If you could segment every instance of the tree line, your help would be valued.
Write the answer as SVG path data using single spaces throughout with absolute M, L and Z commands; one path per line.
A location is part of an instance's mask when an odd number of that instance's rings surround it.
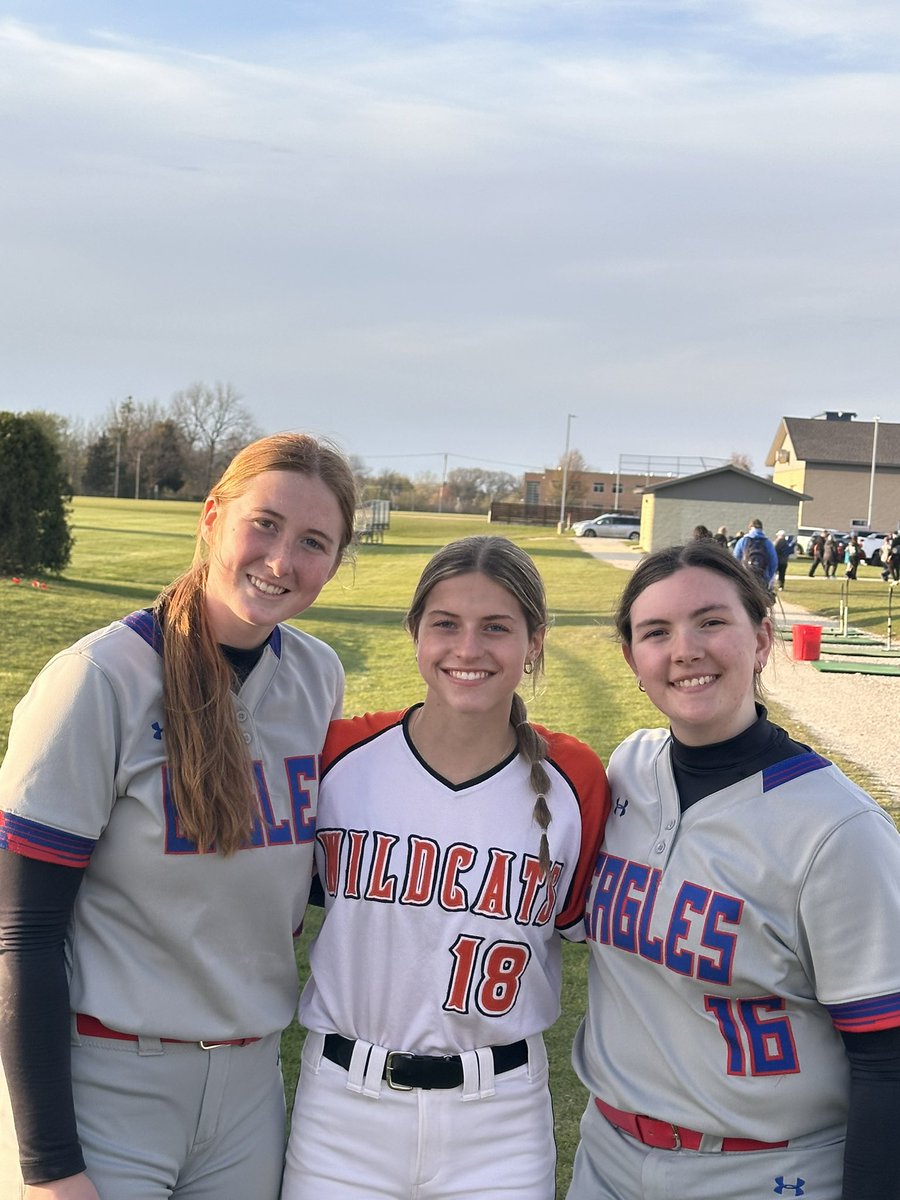
M 236 389 L 230 383 L 195 383 L 175 393 L 167 403 L 137 400 L 130 396 L 111 405 L 103 418 L 90 424 L 41 410 L 19 414 L 37 423 L 55 447 L 71 494 L 119 497 L 200 499 L 239 447 L 262 433 Z
M 231 383 L 197 383 L 175 393 L 167 404 L 128 397 L 111 405 L 103 418 L 91 424 L 40 409 L 22 413 L 0 412 L 0 574 L 62 571 L 69 562 L 71 542 L 67 521 L 68 502 L 74 494 L 117 498 L 202 500 L 231 458 L 244 445 L 264 433 Z M 493 501 L 521 496 L 522 479 L 508 473 L 477 467 L 453 469 L 442 478 L 426 473 L 415 478 L 390 470 L 373 472 L 360 457 L 350 454 L 361 503 L 371 499 L 388 499 L 394 508 L 421 511 L 486 513 Z
M 130 398 L 111 405 L 104 418 L 90 425 L 42 410 L 19 414 L 37 422 L 55 445 L 71 494 L 133 498 L 204 499 L 211 484 L 238 449 L 264 432 L 231 383 L 196 383 L 174 394 L 167 404 Z M 361 500 L 389 498 L 394 508 L 420 511 L 439 510 L 473 513 L 487 512 L 492 501 L 521 495 L 521 477 L 480 467 L 462 467 L 449 471 L 444 479 L 428 472 L 414 477 L 392 470 L 374 471 L 346 446 L 354 470 Z

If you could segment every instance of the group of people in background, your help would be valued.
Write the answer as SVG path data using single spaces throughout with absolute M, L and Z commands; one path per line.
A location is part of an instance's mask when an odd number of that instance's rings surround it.
M 827 760 L 768 720 L 758 683 L 775 639 L 770 606 L 779 563 L 766 552 L 767 580 L 754 571 L 762 524 L 731 548 L 712 535 L 644 556 L 624 588 L 614 620 L 627 666 L 665 724 L 633 733 L 604 764 L 584 742 L 532 723 L 521 691 L 540 677 L 551 617 L 534 560 L 506 537 L 468 537 L 438 550 L 423 571 L 405 619 L 422 682 L 421 695 L 396 711 L 342 718 L 344 673 L 335 651 L 293 625 L 338 569 L 353 535 L 353 473 L 337 449 L 300 434 L 262 439 L 239 453 L 203 505 L 194 564 L 148 608 L 87 636 L 49 661 L 16 709 L 0 780 L 0 1052 L 9 1110 L 3 1117 L 3 1195 L 34 1200 L 552 1200 L 556 1152 L 543 1033 L 560 1014 L 561 938 L 587 942 L 590 983 L 572 1061 L 588 1092 L 569 1200 L 791 1195 L 846 1200 L 900 1195 L 900 1145 L 893 1129 L 900 1095 L 900 835 L 877 804 Z M 308 1030 L 286 1153 L 278 1037 L 299 1007 L 292 939 L 306 913 L 314 867 L 324 912 L 298 1014 Z M 848 904 L 846 880 L 867 880 Z

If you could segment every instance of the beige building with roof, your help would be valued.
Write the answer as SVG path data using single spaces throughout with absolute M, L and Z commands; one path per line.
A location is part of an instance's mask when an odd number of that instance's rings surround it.
M 798 526 L 849 529 L 856 525 L 884 531 L 900 528 L 900 423 L 854 421 L 855 414 L 834 412 L 811 418 L 783 417 L 766 462 L 773 470 L 773 482 L 807 496 L 800 501 Z

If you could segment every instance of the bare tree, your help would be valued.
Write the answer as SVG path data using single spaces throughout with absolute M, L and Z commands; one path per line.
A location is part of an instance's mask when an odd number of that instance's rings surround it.
M 752 459 L 744 452 L 733 451 L 729 458 L 729 464 L 746 471 L 752 473 L 753 469 Z
M 242 404 L 242 397 L 230 383 L 217 382 L 213 385 L 197 382 L 173 395 L 170 410 L 172 419 L 177 423 L 189 444 L 199 453 L 202 464 L 202 493 L 207 493 L 214 479 L 225 465 L 224 457 L 231 457 L 230 451 L 238 444 L 244 444 L 260 434 L 250 411 Z
M 457 511 L 468 512 L 487 512 L 493 500 L 500 500 L 520 491 L 521 481 L 514 476 L 506 472 L 488 470 L 480 467 L 472 468 L 456 468 L 450 471 L 447 477 L 447 493 L 453 506 Z
M 566 498 L 569 503 L 578 504 L 583 502 L 586 488 L 584 476 L 587 471 L 587 465 L 583 455 L 578 449 L 574 448 L 565 455 L 561 455 L 554 473 L 548 481 L 545 496 L 545 503 L 560 504 L 564 470 L 566 477 Z

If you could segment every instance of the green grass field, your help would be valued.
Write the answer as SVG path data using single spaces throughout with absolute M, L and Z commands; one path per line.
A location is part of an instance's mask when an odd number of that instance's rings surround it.
M 299 624 L 337 649 L 347 670 L 346 713 L 400 707 L 420 698 L 422 689 L 409 640 L 402 627 L 403 614 L 423 565 L 436 549 L 460 535 L 490 531 L 510 537 L 532 554 L 545 579 L 553 622 L 546 646 L 547 672 L 528 708 L 533 719 L 583 738 L 606 761 L 615 745 L 636 727 L 660 723 L 654 708 L 638 690 L 612 635 L 612 615 L 624 574 L 581 553 L 571 538 L 546 528 L 488 525 L 484 518 L 394 513 L 384 543 L 359 547 L 355 563 L 343 566 Z M 75 546 L 72 562 L 63 579 L 47 578 L 48 589 L 34 588 L 31 580 L 0 580 L 0 614 L 4 651 L 0 671 L 0 751 L 4 750 L 13 707 L 47 657 L 87 632 L 151 602 L 160 588 L 190 563 L 199 505 L 77 498 L 71 511 Z M 560 1162 L 558 1176 L 561 1194 L 567 1184 L 585 1094 L 569 1068 L 569 1048 L 585 1003 L 586 948 L 566 945 L 562 1017 L 548 1035 Z M 839 603 L 839 583 L 806 578 L 803 560 L 791 566 L 786 597 L 826 614 Z M 885 632 L 884 588 L 862 588 L 854 596 L 853 622 L 873 631 Z M 292 1096 L 302 1034 L 293 1028 L 284 1035 L 286 1090 Z M 298 963 L 304 972 L 305 946 L 319 919 L 313 913 L 298 949 Z M 809 741 L 804 729 L 774 713 L 796 738 Z M 840 764 L 865 787 L 865 776 L 844 762 Z

